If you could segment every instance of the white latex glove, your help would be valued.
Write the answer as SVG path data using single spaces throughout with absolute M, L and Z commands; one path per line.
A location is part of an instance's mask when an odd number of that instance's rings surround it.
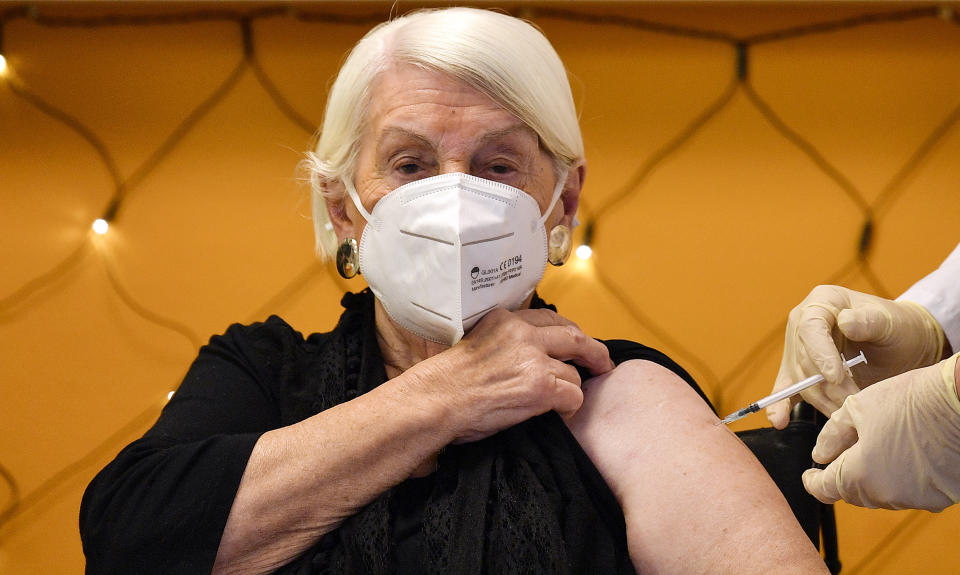
M 808 469 L 801 478 L 807 491 L 823 503 L 832 503 L 840 499 L 862 507 L 939 511 L 960 500 L 960 406 L 955 381 L 958 354 L 935 365 L 911 371 L 875 384 L 848 398 L 823 427 L 813 451 L 814 462 L 830 464 L 824 469 Z
M 777 391 L 817 373 L 824 375 L 824 382 L 801 393 L 800 397 L 828 416 L 840 407 L 846 397 L 873 383 L 916 368 L 930 365 L 941 359 L 945 340 L 941 327 L 925 308 L 912 302 L 898 302 L 836 286 L 822 285 L 815 287 L 804 300 L 790 312 L 786 332 L 784 352 L 773 390 Z M 775 427 L 782 429 L 788 423 L 791 406 L 799 400 L 795 397 L 767 407 L 767 416 Z M 857 355 L 862 349 L 869 363 L 853 367 L 853 379 L 844 370 L 840 352 L 848 359 Z

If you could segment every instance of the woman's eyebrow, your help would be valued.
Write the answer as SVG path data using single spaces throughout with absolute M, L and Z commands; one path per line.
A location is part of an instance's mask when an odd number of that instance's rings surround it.
M 522 123 L 517 123 L 517 124 L 501 129 L 492 131 L 486 133 L 478 139 L 478 144 L 482 146 L 501 139 L 512 136 L 516 134 L 528 133 L 536 138 L 536 135 L 530 127 Z
M 382 155 L 386 143 L 393 138 L 412 140 L 416 142 L 416 146 L 435 151 L 435 145 L 425 136 L 409 129 L 398 126 L 387 126 L 379 134 L 377 145 L 377 152 Z M 534 131 L 523 122 L 518 123 L 504 128 L 486 132 L 477 139 L 477 147 L 482 147 L 516 135 L 528 134 L 537 139 Z
M 396 137 L 414 140 L 417 142 L 417 146 L 421 146 L 433 150 L 434 146 L 427 138 L 422 135 L 405 128 L 394 126 L 385 127 L 380 133 L 377 143 L 377 148 L 381 153 L 384 144 L 388 138 Z

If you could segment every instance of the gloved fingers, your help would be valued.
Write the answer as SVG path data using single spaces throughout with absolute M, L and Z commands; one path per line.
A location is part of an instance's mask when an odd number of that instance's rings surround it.
M 794 398 L 787 398 L 770 405 L 766 409 L 766 414 L 768 419 L 776 429 L 784 429 L 789 422 L 790 414 L 793 406 L 796 402 Z
M 809 403 L 819 405 L 818 410 L 829 417 L 841 407 L 846 398 L 859 392 L 859 388 L 850 375 L 844 371 L 842 379 L 837 383 L 832 384 L 824 382 L 805 391 L 801 396 Z
M 798 339 L 794 324 L 787 327 L 786 341 L 781 362 L 772 392 L 777 392 L 791 386 L 804 379 L 810 374 L 818 373 L 818 368 L 808 357 Z M 819 385 L 804 391 L 799 398 L 795 396 L 767 407 L 768 418 L 776 428 L 781 429 L 788 424 L 790 411 L 795 404 L 802 398 L 819 410 L 828 415 L 840 405 L 828 401 L 825 395 L 817 392 Z M 791 321 L 795 321 L 792 316 Z
M 802 373 L 803 367 L 799 364 L 809 365 L 809 361 L 805 359 L 798 349 L 794 326 L 788 323 L 785 339 L 785 346 L 772 392 L 777 392 L 790 386 L 803 378 Z M 767 407 L 766 413 L 772 424 L 778 429 L 782 429 L 788 425 L 791 408 L 796 401 L 788 398 Z M 793 312 L 791 312 L 791 323 L 793 320 Z
M 804 307 L 797 325 L 797 336 L 806 355 L 815 367 L 814 373 L 818 372 L 823 375 L 826 384 L 838 384 L 843 378 L 842 360 L 832 333 L 840 310 L 827 304 L 813 303 Z
M 815 462 L 823 464 L 832 462 L 857 442 L 859 436 L 856 427 L 849 414 L 849 402 L 845 402 L 843 406 L 834 411 L 818 435 L 816 443 L 812 452 L 812 458 Z
M 833 413 L 839 409 L 842 404 L 842 400 L 836 401 L 831 394 L 827 393 L 827 383 L 823 382 L 801 392 L 800 397 L 826 416 L 831 417 Z
M 893 318 L 888 310 L 876 305 L 864 305 L 854 309 L 844 309 L 837 315 L 837 325 L 846 338 L 852 341 L 877 343 L 882 344 L 888 339 L 893 329 Z
M 801 304 L 791 310 L 787 325 L 783 356 L 773 390 L 775 392 L 786 388 L 816 373 L 824 373 L 825 383 L 805 390 L 800 397 L 828 416 L 839 407 L 846 396 L 857 390 L 855 384 L 851 390 L 849 385 L 835 389 L 828 384 L 842 384 L 844 377 L 838 344 L 834 339 L 836 317 L 840 310 L 850 307 L 850 290 L 836 286 L 822 285 L 814 288 Z M 781 429 L 787 425 L 791 408 L 798 399 L 792 398 L 767 407 L 767 416 L 776 428 Z
M 827 504 L 831 504 L 841 499 L 837 485 L 835 470 L 832 469 L 828 466 L 824 469 L 811 468 L 803 472 L 802 476 L 802 480 L 804 487 L 808 493 L 822 503 Z
M 767 407 L 766 412 L 768 418 L 775 428 L 782 429 L 789 423 L 790 412 L 795 404 L 802 399 L 828 417 L 839 408 L 848 393 L 843 392 L 838 394 L 828 394 L 823 388 L 823 383 L 804 390 L 800 395 L 782 400 Z M 803 367 L 799 369 L 797 365 L 788 365 L 788 359 L 783 359 L 773 390 L 775 392 L 793 385 L 804 378 L 800 369 L 813 372 L 812 364 L 807 360 L 801 360 Z M 839 395 L 838 399 L 834 399 L 834 395 Z

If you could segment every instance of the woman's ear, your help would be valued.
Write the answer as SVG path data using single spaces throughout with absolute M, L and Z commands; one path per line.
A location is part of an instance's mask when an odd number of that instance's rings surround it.
M 561 197 L 564 213 L 559 223 L 573 229 L 573 220 L 576 214 L 579 203 L 579 200 L 586 174 L 586 162 L 580 162 L 579 164 L 569 169 L 567 173 L 567 179 Z
M 349 218 L 346 207 L 346 202 L 349 201 L 343 184 L 341 180 L 338 179 L 334 180 L 326 180 L 321 183 L 323 191 L 323 200 L 325 203 L 328 216 L 333 229 L 337 236 L 338 242 L 342 242 L 345 238 L 356 238 L 353 222 Z

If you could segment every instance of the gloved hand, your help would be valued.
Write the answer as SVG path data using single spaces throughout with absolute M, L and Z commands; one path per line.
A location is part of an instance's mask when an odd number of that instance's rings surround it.
M 824 469 L 808 469 L 802 477 L 805 488 L 820 501 L 828 504 L 841 499 L 858 506 L 939 511 L 960 500 L 960 402 L 956 388 L 957 354 L 935 365 L 911 371 L 873 385 L 848 398 L 827 422 L 819 436 L 813 452 L 813 461 L 830 464 Z
M 824 382 L 801 393 L 800 397 L 828 416 L 839 408 L 845 398 L 870 384 L 916 368 L 930 365 L 941 359 L 945 339 L 941 327 L 925 308 L 912 302 L 898 302 L 836 286 L 822 285 L 814 288 L 806 298 L 790 312 L 786 332 L 784 352 L 773 390 L 778 391 L 816 373 L 824 374 Z M 774 426 L 781 429 L 787 425 L 791 406 L 799 399 L 791 398 L 767 407 L 767 415 Z M 852 378 L 846 373 L 840 355 L 841 351 L 848 360 L 863 350 L 868 363 L 855 366 Z

